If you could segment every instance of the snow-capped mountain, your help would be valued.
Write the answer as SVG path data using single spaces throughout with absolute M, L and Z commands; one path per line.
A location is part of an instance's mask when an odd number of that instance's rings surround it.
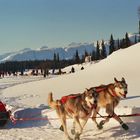
M 82 54 L 83 56 L 86 50 L 89 54 L 92 53 L 93 49 L 94 51 L 96 47 L 96 42 L 94 43 L 78 43 L 72 42 L 72 43 L 67 46 L 68 47 L 62 48 L 48 48 L 48 46 L 43 46 L 40 48 L 34 50 L 29 48 L 26 48 L 16 52 L 7 53 L 2 55 L 0 55 L 0 63 L 8 61 L 18 61 L 35 60 L 45 60 L 47 59 L 52 60 L 54 56 L 54 53 L 59 54 L 59 58 L 62 60 L 63 59 L 70 59 L 74 57 L 76 53 L 77 50 L 78 52 L 80 57 L 82 57 Z M 136 33 L 132 34 L 128 33 L 129 37 L 132 43 L 134 43 L 137 38 L 138 41 L 138 36 L 140 36 Z M 107 55 L 109 54 L 109 41 L 105 41 L 104 43 L 105 43 Z M 99 43 L 100 45 L 102 41 L 99 41 Z M 116 42 L 117 44 L 117 41 Z
M 46 46 L 44 46 L 38 49 L 34 50 L 30 49 L 31 48 L 26 48 L 22 50 L 12 53 L 6 54 L 0 56 L 0 62 L 12 61 L 16 61 L 33 60 L 44 60 L 48 59 L 52 60 L 54 56 L 54 53 L 59 54 L 60 59 L 69 59 L 73 58 L 76 52 L 77 49 L 80 57 L 85 53 L 86 50 L 89 54 L 90 53 L 94 50 L 95 50 L 95 48 L 94 44 L 82 43 L 72 43 L 67 46 L 69 47 L 63 48 L 49 48 Z
M 11 53 L 7 53 L 0 55 L 0 60 L 1 60 L 7 57 L 13 53 L 12 51 Z

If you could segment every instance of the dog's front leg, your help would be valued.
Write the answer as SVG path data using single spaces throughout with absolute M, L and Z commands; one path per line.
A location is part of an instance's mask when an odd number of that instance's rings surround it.
M 128 130 L 129 128 L 121 119 L 119 116 L 114 113 L 113 118 L 119 122 L 124 130 Z
M 85 119 L 80 119 L 80 123 L 82 128 L 82 131 L 87 122 L 88 118 L 83 118 Z M 73 126 L 71 130 L 71 132 L 74 136 L 75 132 L 76 134 L 75 130 L 76 126 L 76 122 L 74 120 L 73 122 Z
M 109 122 L 110 118 L 112 118 L 114 114 L 114 108 L 112 104 L 107 104 L 106 107 L 106 113 L 109 115 L 106 117 L 104 117 L 104 120 L 101 120 L 98 126 L 99 129 L 102 129 L 104 124 L 108 122 Z
M 79 129 L 76 130 L 75 136 L 75 140 L 79 140 L 80 138 L 80 134 L 81 136 L 82 130 L 83 130 L 79 120 L 78 116 L 74 116 L 74 120 L 76 125 L 77 125 Z
M 88 118 L 88 117 L 83 118 L 85 119 L 80 119 L 80 123 L 82 127 L 82 131 L 87 122 Z
M 75 121 L 73 121 L 73 125 L 71 131 L 72 135 L 76 134 L 75 133 L 75 130 L 76 126 Z
M 103 128 L 99 126 L 101 125 L 99 125 L 96 118 L 98 113 L 99 113 L 100 108 L 98 106 L 94 111 L 93 109 L 93 113 L 92 117 L 93 123 L 94 121 L 98 129 L 102 129 Z

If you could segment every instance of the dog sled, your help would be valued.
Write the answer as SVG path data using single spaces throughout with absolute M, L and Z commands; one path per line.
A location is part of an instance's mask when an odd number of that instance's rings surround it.
M 9 112 L 6 108 L 6 105 L 2 102 L 0 100 L 0 128 L 4 127 L 6 125 L 10 118 L 10 113 L 11 115 L 10 110 Z

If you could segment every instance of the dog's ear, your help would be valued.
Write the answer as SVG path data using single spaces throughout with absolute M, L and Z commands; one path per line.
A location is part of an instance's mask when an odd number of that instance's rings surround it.
M 118 81 L 115 76 L 114 78 L 114 80 L 117 84 Z
M 85 91 L 85 95 L 87 95 L 89 90 L 89 89 L 86 88 Z
M 122 82 L 126 83 L 125 82 L 125 78 L 123 77 L 122 77 Z
M 87 88 L 85 88 L 85 91 L 88 92 L 90 90 Z

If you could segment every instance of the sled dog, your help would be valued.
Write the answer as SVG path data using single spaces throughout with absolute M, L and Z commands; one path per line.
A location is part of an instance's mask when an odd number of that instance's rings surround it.
M 52 93 L 49 93 L 48 98 L 48 105 L 52 108 L 56 110 L 57 114 L 61 121 L 62 125 L 62 127 L 64 130 L 65 135 L 68 140 L 72 140 L 72 139 L 69 135 L 67 130 L 66 119 L 68 117 L 69 117 L 73 118 L 74 128 L 73 134 L 75 134 L 74 140 L 80 140 L 80 136 L 85 125 L 88 119 L 91 115 L 91 114 L 97 103 L 97 93 L 94 92 L 93 89 L 88 90 L 87 88 L 86 91 L 83 93 L 77 94 L 73 94 L 66 96 L 63 97 L 59 100 L 54 101 Z
M 120 117 L 119 118 L 115 112 L 114 113 L 114 108 L 118 105 L 121 98 L 126 98 L 127 93 L 128 89 L 127 88 L 127 84 L 124 78 L 123 77 L 121 81 L 118 81 L 115 77 L 114 80 L 116 82 L 106 85 L 102 85 L 98 87 L 93 87 L 93 88 L 98 95 L 97 101 L 97 105 L 96 109 L 93 114 L 92 119 L 96 124 L 99 129 L 102 129 L 104 124 L 110 120 L 110 118 L 114 118 L 116 120 L 121 124 L 123 129 L 127 130 L 129 129 L 127 125 L 122 121 Z M 106 113 L 109 115 L 107 117 L 99 123 L 96 121 L 96 117 L 98 113 L 101 117 L 102 117 L 99 113 L 100 108 L 102 108 L 102 107 L 106 109 Z

